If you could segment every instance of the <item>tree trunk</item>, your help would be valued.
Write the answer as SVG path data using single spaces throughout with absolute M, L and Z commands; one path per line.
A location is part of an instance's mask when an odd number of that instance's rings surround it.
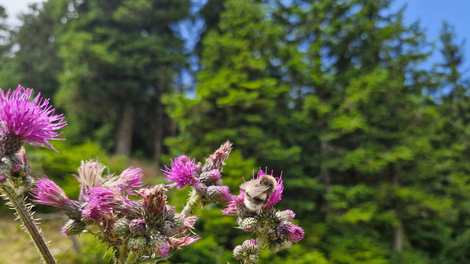
M 398 203 L 396 206 L 395 204 L 395 217 L 397 218 L 398 224 L 394 229 L 393 244 L 393 251 L 398 252 L 402 250 L 404 246 L 405 233 L 403 223 L 401 219 L 401 215 L 399 205 Z M 392 178 L 392 183 L 395 188 L 395 189 L 399 188 L 399 178 L 395 171 L 395 167 L 394 164 L 389 164 L 389 173 L 391 174 Z
M 404 245 L 404 228 L 401 220 L 399 218 L 398 220 L 398 224 L 395 228 L 394 230 L 393 247 L 393 251 L 398 252 L 402 250 Z
M 325 160 L 327 160 L 329 156 L 329 150 L 328 152 L 329 147 L 328 142 L 327 140 L 321 140 L 320 143 L 320 153 L 322 157 L 322 162 L 321 167 L 320 178 L 322 182 L 325 186 L 325 197 L 332 191 L 331 190 L 331 177 L 329 169 L 325 167 L 324 162 L 325 164 Z M 324 207 L 328 209 L 328 200 L 325 198 L 324 201 Z
M 163 119 L 164 107 L 162 103 L 161 102 L 161 98 L 165 87 L 166 81 L 163 77 L 158 80 L 156 100 L 156 117 L 157 127 L 154 148 L 154 155 L 153 159 L 154 163 L 158 165 L 159 167 L 160 157 L 162 152 L 163 138 Z
M 134 107 L 131 102 L 127 102 L 124 108 L 121 121 L 120 121 L 118 129 L 117 138 L 116 155 L 130 155 L 131 153 L 133 128 L 134 116 Z

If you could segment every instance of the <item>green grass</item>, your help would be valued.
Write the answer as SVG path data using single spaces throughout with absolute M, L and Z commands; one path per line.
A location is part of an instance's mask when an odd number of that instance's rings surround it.
M 106 253 L 106 246 L 100 243 L 90 234 L 83 234 L 76 238 L 80 249 L 80 254 L 75 250 L 71 238 L 64 237 L 61 233 L 61 228 L 65 221 L 61 219 L 55 220 L 44 220 L 40 225 L 45 237 L 46 241 L 50 241 L 49 246 L 52 253 L 58 262 L 62 264 L 95 263 L 113 263 L 110 260 L 112 254 L 111 250 Z M 28 234 L 21 229 L 21 225 L 19 221 L 15 221 L 12 217 L 5 216 L 0 218 L 0 247 L 3 251 L 0 255 L 0 264 L 4 264 L 43 263 L 37 251 Z

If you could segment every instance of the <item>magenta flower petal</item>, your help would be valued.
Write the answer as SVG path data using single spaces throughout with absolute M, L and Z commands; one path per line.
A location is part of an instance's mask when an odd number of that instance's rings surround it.
M 229 201 L 226 208 L 222 210 L 222 214 L 225 215 L 236 216 L 237 214 L 237 208 L 245 208 L 244 201 L 245 192 L 241 190 L 240 193 L 240 195 L 236 196 L 233 195 L 231 201 Z
M 165 170 L 162 170 L 166 176 L 165 180 L 169 182 L 175 182 L 169 185 L 170 188 L 177 186 L 178 190 L 181 190 L 184 186 L 192 185 L 199 189 L 202 187 L 198 179 L 194 175 L 196 170 L 195 159 L 191 160 L 188 156 L 182 155 L 174 160 L 171 164 L 171 169 L 165 166 Z
M 165 240 L 161 239 L 161 240 L 156 241 L 155 245 L 156 247 L 156 253 L 161 257 L 167 257 L 169 252 L 171 248 L 171 245 Z
M 37 186 L 32 190 L 32 194 L 34 198 L 34 202 L 45 205 L 49 205 L 63 209 L 70 199 L 67 196 L 63 190 L 57 184 L 45 177 L 37 180 L 35 185 Z
M 122 172 L 120 176 L 116 179 L 115 184 L 115 189 L 122 193 L 128 192 L 130 194 L 134 194 L 133 189 L 139 188 L 144 186 L 146 184 L 143 182 L 141 182 L 143 176 L 141 168 L 135 168 L 130 167 Z
M 169 237 L 171 238 L 169 238 L 171 246 L 173 249 L 177 249 L 183 246 L 186 246 L 194 243 L 200 239 L 202 238 L 196 235 L 190 236 L 192 235 L 186 235 L 186 236 L 178 238 Z
M 282 171 L 281 174 L 279 178 L 275 178 L 277 179 L 277 185 L 275 190 L 271 196 L 269 200 L 263 207 L 270 207 L 276 204 L 281 200 L 283 191 L 284 189 L 282 177 Z M 255 178 L 254 171 L 253 174 L 253 179 L 257 179 L 267 174 L 267 167 L 263 172 L 261 168 L 260 168 Z M 273 176 L 273 172 L 271 172 L 271 176 Z
M 56 115 L 55 110 L 49 103 L 49 99 L 40 98 L 40 92 L 31 103 L 30 99 L 33 91 L 31 88 L 26 89 L 19 85 L 13 92 L 9 90 L 5 93 L 1 90 L 1 103 L 0 118 L 3 131 L 8 134 L 12 134 L 20 138 L 29 143 L 41 146 L 55 150 L 49 140 L 65 140 L 55 138 L 63 134 L 56 131 L 67 125 L 62 114 Z
M 88 192 L 84 194 L 84 199 L 87 203 L 86 207 L 82 212 L 85 217 L 92 221 L 96 221 L 101 220 L 107 221 L 113 217 L 113 210 L 122 211 L 128 211 L 133 209 L 132 202 L 128 199 L 115 190 L 110 188 L 94 187 L 96 188 L 91 188 Z
M 231 150 L 232 150 L 232 143 L 229 141 L 227 141 L 218 148 L 210 157 L 206 159 L 206 164 L 203 166 L 202 171 L 206 172 L 214 169 L 218 169 L 222 172 L 222 168 L 225 164 L 225 161 L 229 158 Z

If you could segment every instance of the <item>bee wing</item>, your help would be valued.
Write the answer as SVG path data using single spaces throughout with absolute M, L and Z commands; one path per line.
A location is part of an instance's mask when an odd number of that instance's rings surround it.
M 246 191 L 250 188 L 254 188 L 252 187 L 255 186 L 259 184 L 260 180 L 261 179 L 253 179 L 240 185 L 240 189 L 244 191 Z
M 269 188 L 268 186 L 261 184 L 257 184 L 252 188 L 250 190 L 250 194 L 252 197 L 256 197 L 263 193 L 265 193 Z

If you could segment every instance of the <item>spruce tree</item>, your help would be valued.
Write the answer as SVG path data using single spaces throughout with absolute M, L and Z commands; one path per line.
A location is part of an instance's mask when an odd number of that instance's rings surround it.
M 185 62 L 185 57 L 182 52 L 183 44 L 170 28 L 170 24 L 179 21 L 188 15 L 189 1 L 185 0 L 170 1 L 164 0 L 115 1 L 111 2 L 91 0 L 69 4 L 69 15 L 61 18 L 64 25 L 58 38 L 64 63 L 65 70 L 61 76 L 61 89 L 56 97 L 68 111 L 69 118 L 73 118 L 75 127 L 71 126 L 70 130 L 80 137 L 88 136 L 99 140 L 108 147 L 114 147 L 116 154 L 130 154 L 132 150 L 132 141 L 137 132 L 152 130 L 152 138 L 146 138 L 143 145 L 154 145 L 155 160 L 158 160 L 162 150 L 161 144 L 168 122 L 161 103 L 161 96 L 172 89 L 174 76 L 178 71 L 178 66 Z M 150 113 L 144 118 L 136 119 L 137 113 Z M 94 135 L 87 135 L 87 131 L 94 131 Z M 70 100 L 76 103 L 69 104 Z

